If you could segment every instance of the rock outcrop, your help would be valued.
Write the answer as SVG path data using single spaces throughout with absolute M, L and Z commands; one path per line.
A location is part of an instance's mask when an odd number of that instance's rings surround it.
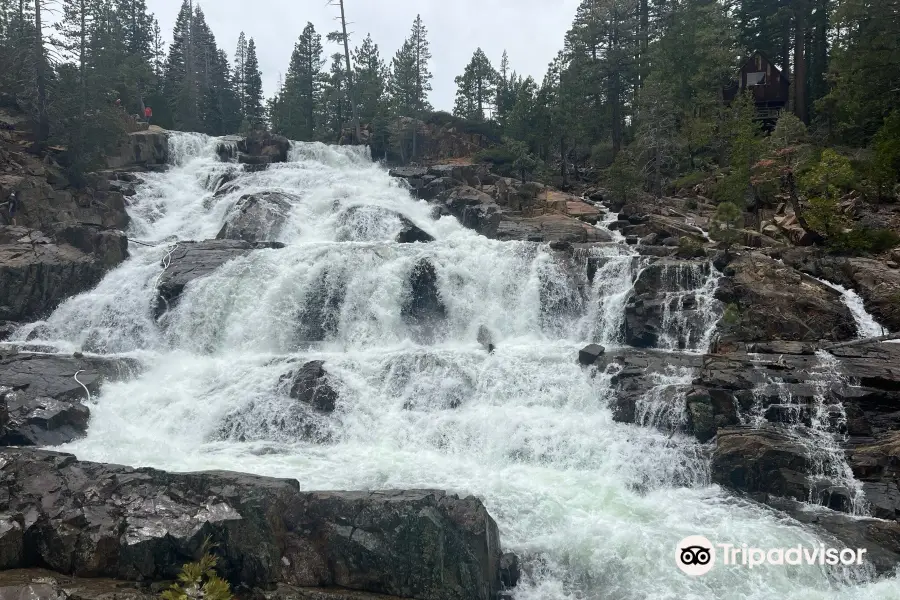
M 49 313 L 67 297 L 90 289 L 100 281 L 110 266 L 117 263 L 127 255 L 127 241 L 120 232 L 87 231 L 80 228 L 65 228 L 60 231 L 60 237 L 81 244 L 87 250 L 95 249 L 100 256 L 89 254 L 68 243 L 58 243 L 41 232 L 20 227 L 0 227 L 0 321 L 31 321 Z
M 147 130 L 129 133 L 127 139 L 123 140 L 114 152 L 107 156 L 107 166 L 111 169 L 134 166 L 145 167 L 161 166 L 166 164 L 168 159 L 168 136 L 166 131 L 156 126 L 151 125 Z
M 760 253 L 747 252 L 730 263 L 715 296 L 724 303 L 734 305 L 723 325 L 720 335 L 724 341 L 738 341 L 751 342 L 773 340 L 807 341 L 852 339 L 857 330 L 849 309 L 843 304 L 840 293 L 791 267 Z
M 56 445 L 69 442 L 85 434 L 89 416 L 86 387 L 91 394 L 98 394 L 103 381 L 123 379 L 135 373 L 138 367 L 128 360 L 31 354 L 13 354 L 9 356 L 0 356 L 0 414 L 6 415 L 0 421 L 0 446 Z
M 74 456 L 44 451 L 7 450 L 0 460 L 0 483 L 5 521 L 0 529 L 0 569 L 47 568 L 67 576 L 115 578 L 130 581 L 172 579 L 185 561 L 194 560 L 205 538 L 214 542 L 223 575 L 231 582 L 253 588 L 271 588 L 280 583 L 298 587 L 338 586 L 346 589 L 426 600 L 492 600 L 500 589 L 501 552 L 497 526 L 478 499 L 454 497 L 438 491 L 300 492 L 298 482 L 225 472 L 175 473 L 79 461 Z
M 812 276 L 826 279 L 858 292 L 862 298 L 866 309 L 883 325 L 890 331 L 900 331 L 900 269 L 887 268 L 884 262 L 870 258 L 830 256 L 808 248 L 795 248 L 782 253 L 784 262 Z
M 252 243 L 239 240 L 209 240 L 198 242 L 178 242 L 164 261 L 165 269 L 159 280 L 156 313 L 158 318 L 175 305 L 187 285 L 194 280 L 208 275 L 227 262 L 258 249 L 275 249 L 282 248 L 283 244 L 275 242 L 266 242 Z
M 280 192 L 269 191 L 241 196 L 230 211 L 225 223 L 217 235 L 217 239 L 240 240 L 252 243 L 270 241 L 275 239 L 279 236 L 288 217 L 293 203 L 300 201 L 297 196 Z

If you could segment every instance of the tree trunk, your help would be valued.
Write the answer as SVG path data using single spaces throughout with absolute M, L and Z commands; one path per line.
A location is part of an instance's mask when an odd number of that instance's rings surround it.
M 807 97 L 806 90 L 807 85 L 805 48 L 806 44 L 806 21 L 805 6 L 800 2 L 795 9 L 794 64 L 794 77 L 793 81 L 794 91 L 794 113 L 803 123 L 808 123 Z
M 34 48 L 36 68 L 37 97 L 38 111 L 38 127 L 35 135 L 38 148 L 43 147 L 49 136 L 49 118 L 47 110 L 46 85 L 46 76 L 45 72 L 46 64 L 43 43 L 40 0 L 35 0 L 35 27 Z
M 356 143 L 360 144 L 361 135 L 357 104 L 355 99 L 352 73 L 349 54 L 349 48 L 345 17 L 344 4 L 344 0 L 339 0 L 340 7 L 344 46 L 348 89 L 348 95 L 351 103 L 353 123 L 354 121 L 355 139 Z

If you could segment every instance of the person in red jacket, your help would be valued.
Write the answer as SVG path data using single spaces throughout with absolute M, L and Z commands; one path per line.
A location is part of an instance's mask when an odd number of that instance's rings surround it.
M 144 114 L 146 122 L 149 124 L 152 116 L 152 111 L 151 107 L 147 106 L 146 106 L 144 110 Z

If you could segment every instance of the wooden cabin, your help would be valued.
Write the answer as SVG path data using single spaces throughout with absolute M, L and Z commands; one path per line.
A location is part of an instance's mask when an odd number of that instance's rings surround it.
M 724 99 L 728 105 L 745 89 L 751 91 L 755 101 L 758 119 L 768 122 L 774 122 L 778 117 L 781 111 L 788 106 L 790 95 L 790 81 L 763 52 L 757 51 L 748 59 L 744 62 L 740 69 L 738 81 L 725 90 Z

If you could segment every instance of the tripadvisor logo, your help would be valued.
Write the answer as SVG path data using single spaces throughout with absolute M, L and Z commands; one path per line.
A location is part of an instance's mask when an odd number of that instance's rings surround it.
M 721 564 L 752 568 L 764 565 L 846 565 L 861 565 L 866 549 L 839 548 L 826 547 L 823 543 L 816 546 L 807 546 L 799 545 L 786 548 L 775 548 L 767 549 L 750 547 L 746 544 L 737 545 L 724 543 L 714 544 L 702 536 L 693 535 L 683 539 L 676 546 L 675 558 L 677 567 L 689 576 L 700 576 L 709 572 L 719 559 Z

